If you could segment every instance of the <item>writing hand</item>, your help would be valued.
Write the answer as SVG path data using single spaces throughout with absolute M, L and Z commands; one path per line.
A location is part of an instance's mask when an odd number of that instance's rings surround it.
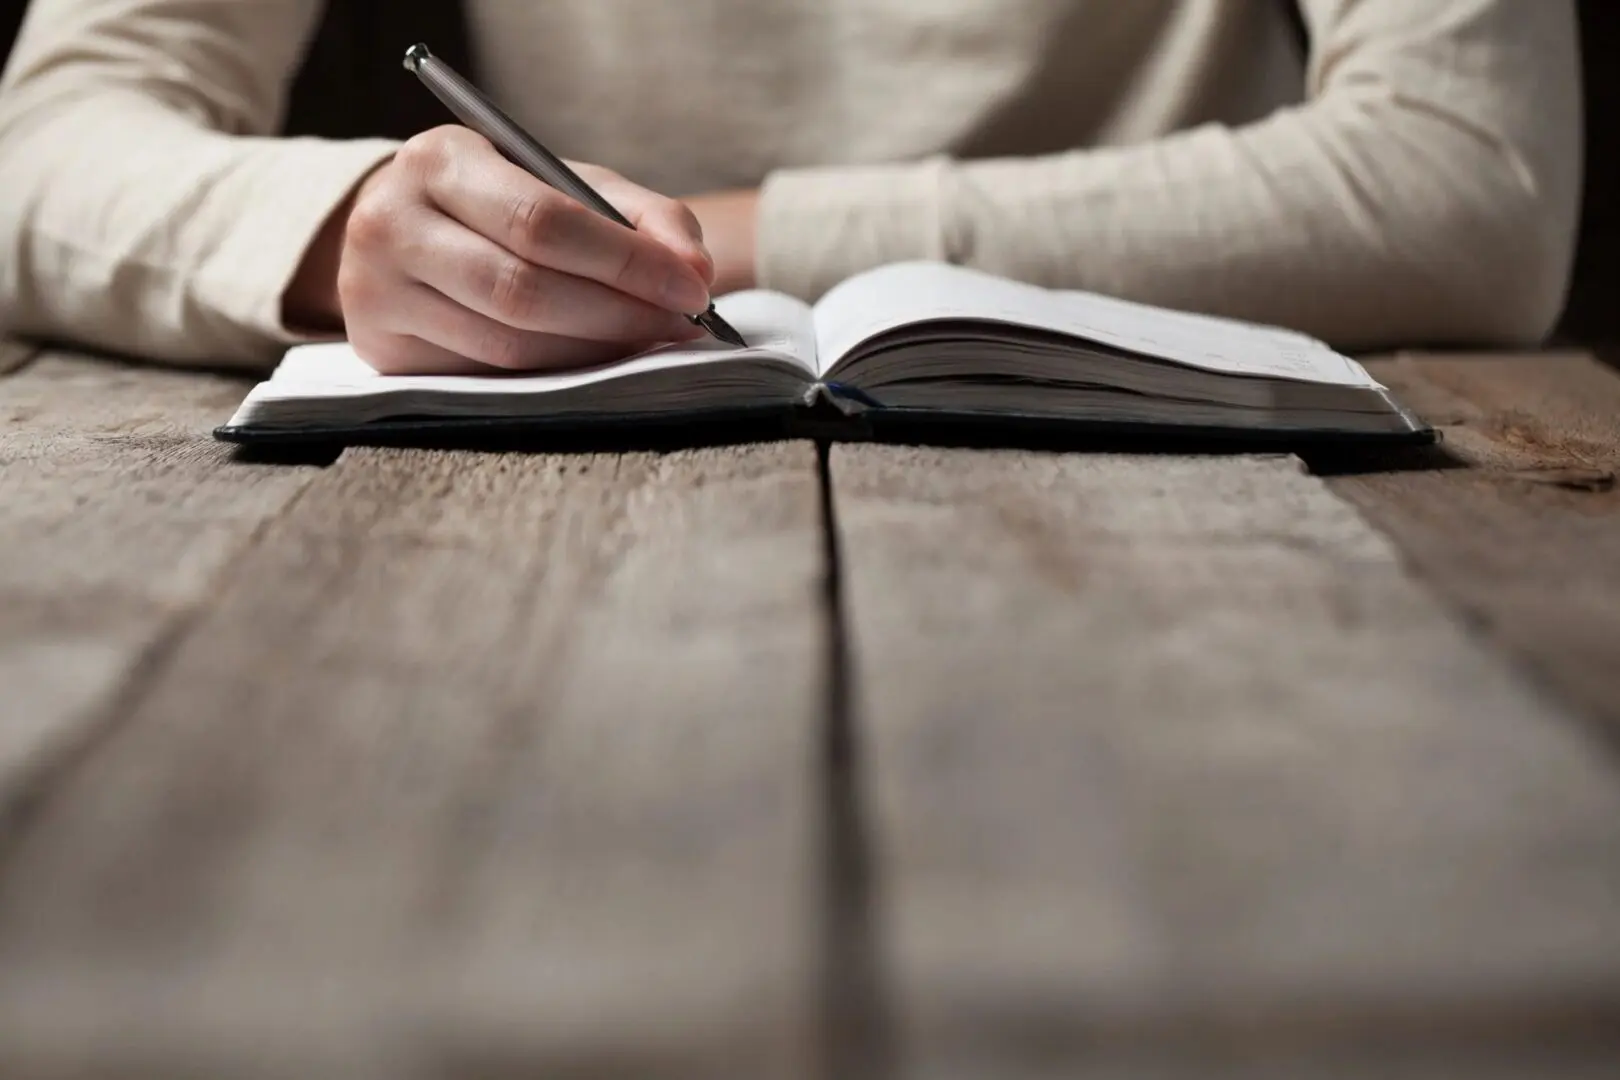
M 290 314 L 337 315 L 357 352 L 378 371 L 395 374 L 547 369 L 605 362 L 666 341 L 696 340 L 705 332 L 682 316 L 705 311 L 715 269 L 690 209 L 598 167 L 569 164 L 637 226 L 633 231 L 604 218 L 508 162 L 481 135 L 451 124 L 417 136 L 359 186 L 346 213 L 335 215 L 324 266 L 318 241 L 286 298 Z

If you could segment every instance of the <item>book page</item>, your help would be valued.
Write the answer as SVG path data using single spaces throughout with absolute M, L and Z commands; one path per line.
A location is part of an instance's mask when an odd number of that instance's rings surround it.
M 528 374 L 491 373 L 487 376 L 382 375 L 365 362 L 347 342 L 320 343 L 292 348 L 267 382 L 254 389 L 261 396 L 338 396 L 400 390 L 488 394 L 534 394 L 560 391 L 674 368 L 743 361 L 784 361 L 800 366 L 811 380 L 817 376 L 816 346 L 809 307 L 799 299 L 759 289 L 716 298 L 716 310 L 750 342 L 745 350 L 709 338 L 659 347 L 617 362 L 586 368 Z
M 831 289 L 815 307 L 814 320 L 821 353 L 821 373 L 824 377 L 850 352 L 872 337 L 916 323 L 934 320 L 983 320 L 1071 335 L 1108 346 L 1224 374 L 1259 376 L 1361 387 L 1378 387 L 1362 367 L 1313 338 L 1286 330 L 1133 303 L 1086 292 L 1049 290 L 966 268 L 942 263 L 915 262 L 890 265 L 852 277 Z

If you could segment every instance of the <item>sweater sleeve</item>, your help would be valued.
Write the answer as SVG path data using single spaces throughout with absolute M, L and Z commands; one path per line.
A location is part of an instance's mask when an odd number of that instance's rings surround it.
M 282 323 L 281 296 L 320 226 L 362 177 L 395 150 L 391 142 L 275 138 L 287 89 L 320 11 L 318 0 L 33 0 L 0 86 L 0 323 L 12 332 L 63 339 L 171 362 L 262 366 L 301 334 Z
M 1293 327 L 1350 349 L 1416 345 L 1523 345 L 1541 341 L 1554 326 L 1565 301 L 1578 221 L 1581 161 L 1578 49 L 1574 0 L 1304 0 L 1313 45 L 1304 103 L 1238 129 L 1209 124 L 1138 145 L 1080 150 L 1041 157 L 784 170 L 768 177 L 762 193 L 758 256 L 761 283 L 811 299 L 853 272 L 896 259 L 929 258 L 961 263 L 1054 287 L 1090 289 L 1137 300 Z

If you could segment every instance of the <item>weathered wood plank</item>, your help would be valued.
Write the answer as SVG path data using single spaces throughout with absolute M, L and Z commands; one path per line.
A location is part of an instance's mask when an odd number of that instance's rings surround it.
M 1405 559 L 1429 582 L 1560 693 L 1598 719 L 1620 753 L 1620 483 L 1620 375 L 1580 353 L 1509 357 L 1410 356 L 1368 364 L 1378 377 L 1442 426 L 1447 447 L 1468 468 L 1380 472 L 1333 477 L 1330 484 L 1395 541 Z
M 831 470 L 862 763 L 887 978 L 895 996 L 895 1038 L 920 1076 L 1066 1076 L 1083 1063 L 1105 1076 L 1316 1075 L 1427 1075 L 1479 1057 L 1482 1076 L 1558 1076 L 1555 1038 L 1540 1047 L 1531 1072 L 1513 1052 L 1553 1030 L 1578 1043 L 1620 1016 L 1620 778 L 1576 724 L 1473 639 L 1401 567 L 1392 547 L 1294 459 L 1088 456 L 861 447 L 834 448 Z
M 147 369 L 54 353 L 0 381 L 0 687 L 0 834 L 8 807 L 48 773 L 52 762 L 91 736 L 98 720 L 110 716 L 116 692 L 210 594 L 259 525 L 282 509 L 319 470 L 238 465 L 208 433 L 245 393 L 244 382 L 212 375 Z
M 820 496 L 814 446 L 799 443 L 655 456 L 558 457 L 347 451 L 243 559 L 220 596 L 152 676 L 120 732 L 46 803 L 10 855 L 0 901 L 0 1074 L 84 1067 L 93 1075 L 373 1076 L 652 1075 L 794 1076 L 813 1037 L 817 954 L 817 759 L 826 636 Z

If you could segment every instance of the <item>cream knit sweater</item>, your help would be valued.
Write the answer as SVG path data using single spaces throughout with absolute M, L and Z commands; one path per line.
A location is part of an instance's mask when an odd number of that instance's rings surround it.
M 1580 192 L 1578 61 L 1573 0 L 1303 0 L 1315 48 L 1299 58 L 1275 0 L 468 0 L 474 47 L 486 90 L 563 155 L 605 164 L 670 195 L 763 184 L 758 256 L 762 285 L 812 298 L 852 272 L 893 259 L 939 257 L 1038 282 L 1289 325 L 1353 349 L 1415 343 L 1530 343 L 1547 333 L 1564 302 Z M 362 174 L 393 150 L 385 140 L 342 143 L 275 138 L 284 92 L 319 14 L 319 0 L 35 0 L 0 89 L 0 326 L 180 362 L 266 364 L 295 336 L 279 321 L 280 295 L 316 227 Z M 425 93 L 402 72 L 400 93 Z

